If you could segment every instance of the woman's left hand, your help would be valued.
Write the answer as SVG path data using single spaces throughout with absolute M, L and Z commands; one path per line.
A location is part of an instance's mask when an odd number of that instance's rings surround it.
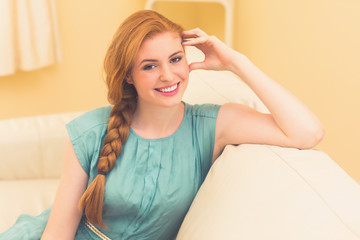
M 204 61 L 191 63 L 189 66 L 190 70 L 200 69 L 213 70 L 232 70 L 231 67 L 234 61 L 236 54 L 240 54 L 222 42 L 215 36 L 208 36 L 205 32 L 197 28 L 183 32 L 183 37 L 185 40 L 183 43 L 184 46 L 194 46 L 202 51 L 205 55 Z

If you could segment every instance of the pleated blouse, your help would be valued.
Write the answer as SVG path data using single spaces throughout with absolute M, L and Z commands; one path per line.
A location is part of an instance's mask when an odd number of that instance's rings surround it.
M 146 139 L 136 134 L 132 129 L 114 168 L 106 177 L 103 217 L 104 223 L 110 228 L 106 229 L 97 228 L 111 239 L 173 239 L 175 236 L 190 205 L 209 170 L 213 154 L 216 118 L 220 106 L 211 104 L 199 105 L 185 104 L 185 110 L 183 120 L 176 132 L 167 137 L 156 139 Z M 96 109 L 81 116 L 68 124 L 67 128 L 77 156 L 82 166 L 89 177 L 89 185 L 97 175 L 97 168 L 98 158 L 105 138 L 111 106 Z

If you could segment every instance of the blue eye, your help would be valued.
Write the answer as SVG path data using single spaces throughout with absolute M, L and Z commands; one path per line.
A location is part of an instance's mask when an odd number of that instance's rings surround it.
M 147 65 L 146 64 L 143 68 L 143 70 L 151 70 L 155 68 L 155 65 L 151 64 Z
M 175 63 L 181 61 L 182 57 L 178 56 L 179 57 L 175 57 L 170 60 L 170 62 Z

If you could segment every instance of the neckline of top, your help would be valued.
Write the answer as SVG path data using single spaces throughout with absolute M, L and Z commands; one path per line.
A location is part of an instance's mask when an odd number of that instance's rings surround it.
M 165 137 L 157 138 L 145 138 L 139 135 L 130 127 L 129 129 L 129 133 L 133 135 L 137 138 L 146 141 L 153 141 L 153 142 L 157 141 L 161 141 L 165 140 L 170 139 L 176 136 L 179 131 L 180 133 L 180 131 L 184 124 L 184 120 L 187 114 L 188 106 L 184 101 L 182 101 L 180 102 L 184 104 L 184 114 L 181 122 L 179 126 L 176 130 L 176 131 L 171 134 L 171 135 Z

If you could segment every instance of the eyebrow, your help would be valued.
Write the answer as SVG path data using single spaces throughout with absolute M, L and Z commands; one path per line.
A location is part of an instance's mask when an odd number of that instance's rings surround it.
M 144 59 L 140 62 L 140 66 L 143 62 L 155 62 L 159 60 L 154 59 Z M 184 52 L 181 50 L 178 51 L 170 55 L 169 58 L 170 58 L 178 54 Z

